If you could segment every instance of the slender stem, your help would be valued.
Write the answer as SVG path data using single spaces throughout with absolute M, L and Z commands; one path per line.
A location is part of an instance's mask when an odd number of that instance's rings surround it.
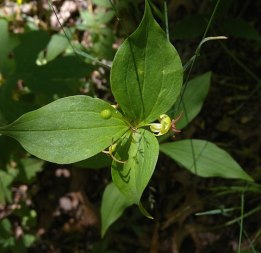
M 259 241 L 257 240 L 261 238 L 261 227 L 254 236 L 254 237 L 251 241 L 251 245 L 253 245 L 257 243 L 255 242 Z M 255 251 L 252 252 L 257 253 Z
M 193 162 L 193 166 L 195 170 L 195 174 L 197 175 L 197 166 L 195 152 L 193 141 L 194 140 L 190 138 L 189 141 L 190 139 L 191 153 L 192 151 Z M 189 121 L 188 116 L 187 110 L 185 104 L 183 100 L 182 103 L 182 104 L 184 112 L 185 118 L 187 122 Z
M 166 36 L 168 40 L 170 40 L 169 35 L 169 29 L 168 14 L 168 9 L 166 1 L 164 1 L 164 14 L 165 26 Z
M 244 218 L 248 217 L 261 210 L 261 205 L 260 205 L 248 212 L 243 214 L 243 218 Z M 242 216 L 240 215 L 241 216 L 234 219 L 223 224 L 222 227 L 224 224 L 224 226 L 228 226 L 232 225 L 236 223 L 242 219 Z M 220 228 L 221 226 L 215 226 L 217 227 L 213 227 L 216 228 Z
M 212 14 L 209 21 L 208 22 L 207 26 L 203 35 L 201 41 L 195 51 L 194 57 L 191 58 L 191 64 L 183 86 L 182 92 L 181 93 L 179 102 L 176 110 L 178 111 L 184 96 L 184 94 L 186 90 L 188 82 L 189 79 L 196 60 L 198 55 L 199 55 L 200 46 L 202 45 L 202 40 L 203 42 L 209 30 L 216 13 L 217 10 L 220 3 L 220 0 L 218 0 L 216 4 Z
M 241 213 L 240 226 L 239 241 L 238 246 L 237 253 L 240 253 L 241 251 L 242 236 L 243 232 L 243 228 L 244 214 L 244 193 L 242 193 L 241 196 Z
M 257 253 L 256 249 L 255 251 L 255 246 L 254 246 L 252 241 L 251 240 L 249 236 L 245 230 L 243 230 L 245 238 L 246 238 L 249 244 L 249 246 L 251 249 L 252 253 Z
M 202 40 L 205 38 L 209 30 L 211 25 L 212 25 L 213 20 L 218 9 L 220 2 L 220 0 L 218 0 L 215 6 L 212 14 L 209 21 L 208 22 L 207 28 L 206 28 L 202 38 Z

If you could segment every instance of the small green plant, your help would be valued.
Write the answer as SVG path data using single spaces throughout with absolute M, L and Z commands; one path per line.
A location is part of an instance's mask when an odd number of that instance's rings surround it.
M 21 199 L 17 202 L 13 203 L 12 218 L 8 217 L 8 211 L 6 217 L 0 219 L 0 244 L 1 252 L 18 252 L 20 253 L 27 252 L 27 248 L 31 246 L 35 242 L 37 238 L 33 231 L 36 223 L 37 218 L 37 214 L 33 207 Z M 29 183 L 33 182 L 37 172 L 42 170 L 43 161 L 35 158 L 26 158 L 21 160 L 16 164 L 13 160 L 13 164 L 9 164 L 6 170 L 0 170 L 0 204 L 7 202 L 8 203 L 12 203 L 12 196 L 13 192 L 11 191 L 10 186 L 13 183 Z M 19 236 L 13 231 L 21 231 Z M 16 220 L 17 222 L 16 226 L 13 225 L 13 220 Z
M 179 115 L 184 111 L 184 118 L 177 122 L 174 116 L 168 113 L 175 104 L 181 91 L 183 79 L 183 67 L 178 53 L 153 17 L 148 2 L 146 1 L 145 13 L 140 25 L 133 34 L 128 37 L 119 49 L 113 61 L 110 75 L 111 89 L 117 103 L 116 107 L 100 99 L 87 96 L 72 96 L 59 99 L 37 110 L 24 114 L 13 123 L 0 128 L 0 134 L 15 138 L 30 153 L 44 160 L 61 164 L 75 163 L 92 157 L 102 152 L 106 153 L 112 158 L 111 173 L 113 182 L 106 187 L 103 197 L 101 210 L 102 218 L 102 235 L 104 235 L 109 226 L 120 216 L 126 207 L 134 204 L 138 205 L 142 213 L 148 217 L 152 218 L 141 204 L 141 197 L 154 171 L 160 151 L 168 155 L 191 172 L 203 177 L 211 177 L 215 176 L 253 181 L 251 177 L 247 175 L 229 154 L 219 148 L 215 144 L 202 140 L 185 140 L 161 144 L 156 137 L 172 132 L 177 132 L 177 128 L 182 128 L 197 115 L 200 110 L 207 91 L 203 84 L 210 82 L 210 72 L 190 81 Z M 189 96 L 198 98 L 193 100 Z

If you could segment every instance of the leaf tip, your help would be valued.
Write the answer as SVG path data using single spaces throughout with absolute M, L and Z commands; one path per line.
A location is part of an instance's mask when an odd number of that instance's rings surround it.
M 138 205 L 141 212 L 144 216 L 152 220 L 154 219 L 154 218 L 143 206 L 141 202 L 140 201 L 139 205 Z

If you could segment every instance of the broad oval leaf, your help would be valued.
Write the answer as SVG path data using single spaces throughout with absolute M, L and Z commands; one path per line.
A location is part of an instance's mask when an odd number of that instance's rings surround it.
M 156 120 L 159 116 L 167 111 L 175 102 L 178 95 L 179 95 L 182 83 L 183 70 L 180 58 L 176 50 L 166 37 L 164 32 L 153 18 L 149 5 L 146 0 L 145 13 L 140 25 L 134 33 L 128 37 L 118 50 L 114 59 L 111 71 L 111 87 L 113 94 L 126 117 L 133 121 L 137 124 L 142 122 L 146 124 Z
M 183 128 L 196 117 L 201 110 L 204 102 L 209 90 L 211 78 L 211 72 L 207 72 L 189 81 L 187 86 L 178 111 L 176 114 L 177 115 L 183 114 L 182 115 L 181 119 L 177 122 L 177 129 L 181 129 Z M 180 103 L 179 98 L 176 104 Z M 176 115 L 172 115 L 173 117 Z
M 116 151 L 116 158 L 122 161 L 127 161 L 123 164 L 113 160 L 111 174 L 112 172 L 112 178 L 114 183 L 130 202 L 139 205 L 141 196 L 151 177 L 154 171 L 158 157 L 159 151 L 159 145 L 158 141 L 154 135 L 148 131 L 143 129 L 139 129 L 128 136 L 125 141 L 120 142 Z
M 132 204 L 119 190 L 115 185 L 113 182 L 108 185 L 107 185 L 105 190 L 103 194 L 101 208 L 101 235 L 104 236 L 106 232 L 110 225 L 116 221 L 122 214 L 126 208 Z
M 11 124 L 0 128 L 0 133 L 12 137 L 21 143 L 22 146 L 30 153 L 44 160 L 61 164 L 72 163 L 89 158 L 100 152 L 109 146 L 126 132 L 128 128 L 120 113 L 114 109 L 111 105 L 102 100 L 85 96 L 72 96 L 57 100 L 37 110 L 24 114 L 17 120 Z M 112 117 L 109 119 L 102 118 L 100 114 L 105 109 L 112 110 Z
M 199 176 L 204 177 L 219 177 L 233 179 L 240 179 L 250 181 L 254 181 L 227 152 L 214 144 L 210 142 L 203 140 L 197 140 L 193 139 L 191 140 L 184 140 L 160 145 L 160 150 L 167 155 L 183 166 L 191 172 Z

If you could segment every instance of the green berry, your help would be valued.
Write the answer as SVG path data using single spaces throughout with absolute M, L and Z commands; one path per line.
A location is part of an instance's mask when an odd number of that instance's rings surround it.
M 106 109 L 102 111 L 101 112 L 100 114 L 103 119 L 107 119 L 111 118 L 112 114 L 112 111 L 110 109 Z

